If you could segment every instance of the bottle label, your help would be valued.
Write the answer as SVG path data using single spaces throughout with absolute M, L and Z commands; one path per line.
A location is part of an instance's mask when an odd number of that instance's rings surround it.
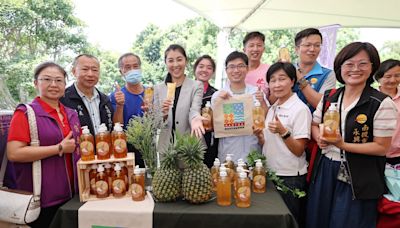
M 98 181 L 97 181 L 95 185 L 96 187 L 96 191 L 98 195 L 103 195 L 107 193 L 108 191 L 108 183 L 106 181 L 100 180 Z
M 256 175 L 253 180 L 255 188 L 259 189 L 263 189 L 265 186 L 266 181 L 265 176 L 261 175 Z
M 242 201 L 249 201 L 251 192 L 250 189 L 251 188 L 247 186 L 243 186 L 239 188 L 238 187 L 237 194 L 238 198 Z
M 113 193 L 119 194 L 124 192 L 125 190 L 125 184 L 123 180 L 117 179 L 113 181 L 112 185 Z
M 87 156 L 93 153 L 94 146 L 93 145 L 90 141 L 84 141 L 80 143 L 80 150 L 82 155 Z
M 140 184 L 134 183 L 131 186 L 131 193 L 133 198 L 138 198 L 142 196 L 144 192 L 142 186 Z
M 116 139 L 114 142 L 114 152 L 119 153 L 123 153 L 125 152 L 127 147 L 126 142 L 125 140 L 121 139 Z
M 107 142 L 102 141 L 100 142 L 99 142 L 96 144 L 97 152 L 99 155 L 104 156 L 109 153 L 109 146 Z

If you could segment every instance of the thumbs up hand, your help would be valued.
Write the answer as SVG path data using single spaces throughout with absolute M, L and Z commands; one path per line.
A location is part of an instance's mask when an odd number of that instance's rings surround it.
M 278 133 L 280 135 L 284 134 L 287 130 L 283 125 L 277 115 L 275 115 L 274 120 L 268 123 L 268 129 L 273 133 Z
M 71 130 L 68 134 L 60 143 L 62 147 L 62 153 L 70 153 L 74 152 L 76 146 L 75 139 L 74 140 L 72 132 Z
M 125 96 L 123 92 L 122 93 L 121 88 L 118 83 L 119 82 L 115 82 L 115 87 L 116 89 L 114 94 L 116 102 L 117 105 L 119 106 L 123 106 L 125 102 Z

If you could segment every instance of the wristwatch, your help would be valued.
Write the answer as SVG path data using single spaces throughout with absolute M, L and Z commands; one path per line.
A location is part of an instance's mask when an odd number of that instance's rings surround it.
M 304 77 L 299 80 L 297 82 L 300 90 L 303 90 L 308 84 L 309 86 L 309 81 Z
M 59 152 L 58 154 L 61 158 L 63 154 L 63 147 L 61 143 L 59 144 L 58 145 L 58 152 Z
M 286 139 L 290 137 L 291 136 L 291 132 L 288 130 L 283 134 L 282 133 L 281 138 L 285 140 Z

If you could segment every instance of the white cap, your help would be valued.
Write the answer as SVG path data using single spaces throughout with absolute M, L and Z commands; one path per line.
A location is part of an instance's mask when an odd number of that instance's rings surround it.
M 233 154 L 227 154 L 226 159 L 226 161 L 232 161 L 232 158 Z
M 120 171 L 121 169 L 121 165 L 120 167 L 119 163 L 116 163 L 114 166 L 114 170 L 116 171 Z
M 220 167 L 220 160 L 217 158 L 215 158 L 215 160 L 213 164 L 213 165 L 218 167 L 219 165 Z
M 80 127 L 82 128 L 82 133 L 85 134 L 90 134 L 90 129 L 89 131 L 88 126 L 84 126 Z
M 256 165 L 254 166 L 259 167 L 263 167 L 261 160 L 262 159 L 256 159 L 258 160 L 254 160 L 256 161 Z
M 236 170 L 238 174 L 239 173 L 244 172 L 244 170 L 242 166 L 237 166 Z
M 142 171 L 139 167 L 139 165 L 136 165 L 134 170 L 134 174 L 136 175 L 140 175 L 142 172 Z
M 226 169 L 225 164 L 221 164 L 219 171 L 220 170 L 221 171 L 225 171 L 226 173 L 227 167 Z
M 108 162 L 104 164 L 104 167 L 107 168 L 107 169 L 112 167 L 110 163 Z
M 98 130 L 99 133 L 103 133 L 107 132 L 107 128 L 105 124 L 106 123 L 103 123 L 99 125 Z
M 205 107 L 211 107 L 211 102 L 209 101 L 207 101 Z
M 337 103 L 331 103 L 329 107 L 329 110 L 332 111 L 337 111 Z
M 254 103 L 255 107 L 260 107 L 261 105 L 259 101 L 257 100 L 256 99 Z
M 97 169 L 97 164 L 92 164 L 91 167 L 91 169 Z
M 100 164 L 97 169 L 98 172 L 104 172 L 104 168 L 102 164 Z
M 240 172 L 239 175 L 240 178 L 242 179 L 247 178 L 247 174 L 244 172 Z
M 114 131 L 119 132 L 123 132 L 122 124 L 118 122 L 116 123 L 115 123 L 114 127 Z

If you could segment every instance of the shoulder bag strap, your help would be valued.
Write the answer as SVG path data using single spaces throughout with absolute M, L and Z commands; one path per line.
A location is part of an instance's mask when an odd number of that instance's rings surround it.
M 1 165 L 0 174 L 0 188 L 4 187 L 3 186 L 3 183 L 6 169 L 7 165 L 7 153 L 5 150 Z
M 29 144 L 32 146 L 40 146 L 40 143 L 38 137 L 38 133 L 36 119 L 34 111 L 30 105 L 26 104 L 25 104 L 27 111 L 29 124 L 30 132 L 31 143 Z M 36 196 L 40 197 L 41 191 L 41 160 L 38 160 L 33 162 L 32 166 L 33 188 L 33 192 L 34 196 Z

